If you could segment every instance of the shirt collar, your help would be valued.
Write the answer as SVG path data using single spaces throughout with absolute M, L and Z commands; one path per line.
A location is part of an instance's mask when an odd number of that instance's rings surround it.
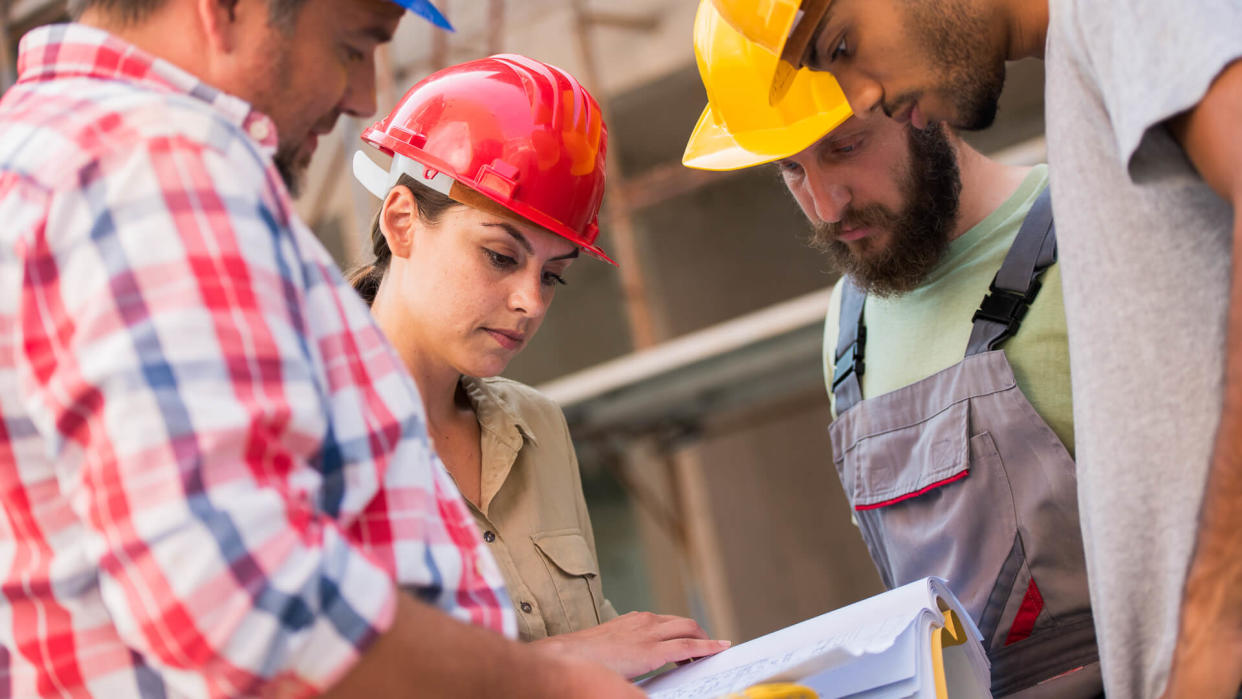
M 27 33 L 20 41 L 17 66 L 19 82 L 38 82 L 76 77 L 85 77 L 108 80 L 119 80 L 153 90 L 185 95 L 200 101 L 251 136 L 270 155 L 276 151 L 277 137 L 274 123 L 244 100 L 219 90 L 169 62 L 154 56 L 101 29 L 81 24 L 54 24 L 36 28 Z
M 481 428 L 491 433 L 516 452 L 526 443 L 537 444 L 535 437 L 527 422 L 505 402 L 497 392 L 483 380 L 478 378 L 462 376 L 461 383 L 473 405 Z

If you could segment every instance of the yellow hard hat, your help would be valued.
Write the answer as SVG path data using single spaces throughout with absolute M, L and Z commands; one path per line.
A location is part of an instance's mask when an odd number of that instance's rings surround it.
M 770 78 L 769 101 L 774 104 L 782 98 L 790 88 L 796 71 L 801 68 L 809 46 L 831 0 L 712 0 L 715 7 L 725 21 L 744 37 L 771 52 L 781 60 L 773 64 Z
M 682 161 L 687 167 L 709 170 L 734 170 L 791 156 L 810 146 L 852 115 L 849 105 L 836 80 L 828 73 L 801 69 L 794 72 L 787 92 L 775 106 L 767 100 L 770 77 L 779 59 L 757 43 L 746 38 L 724 19 L 711 0 L 701 0 L 695 20 L 694 35 L 696 59 L 709 101 L 689 140 Z

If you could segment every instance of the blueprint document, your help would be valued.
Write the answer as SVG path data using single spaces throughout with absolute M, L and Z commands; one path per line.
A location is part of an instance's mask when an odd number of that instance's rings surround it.
M 716 697 L 762 682 L 791 681 L 812 688 L 823 697 L 928 697 L 937 697 L 937 653 L 941 648 L 932 638 L 944 624 L 943 610 L 954 609 L 965 626 L 966 640 L 943 651 L 940 674 L 947 679 L 951 697 L 988 697 L 989 669 L 977 631 L 958 602 L 939 579 L 923 579 L 780 630 L 647 680 L 641 687 L 654 699 L 691 699 Z

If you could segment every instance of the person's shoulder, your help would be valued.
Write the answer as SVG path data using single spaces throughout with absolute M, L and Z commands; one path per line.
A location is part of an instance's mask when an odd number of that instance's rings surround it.
M 82 78 L 71 78 L 17 87 L 25 93 L 0 113 L 0 122 L 8 133 L 0 141 L 0 160 L 7 169 L 20 172 L 52 189 L 75 184 L 81 171 L 137 156 L 153 149 L 212 152 L 230 159 L 234 177 L 243 177 L 250 165 L 258 175 L 264 170 L 261 156 L 248 143 L 240 127 L 202 101 L 190 95 L 145 88 L 121 82 Z
M 530 386 L 517 381 L 501 377 L 479 378 L 480 384 L 498 400 L 503 406 L 526 426 L 540 443 L 558 433 L 568 433 L 568 427 L 563 412 L 558 404 L 550 398 Z
M 478 380 L 486 387 L 500 400 L 513 411 L 524 418 L 528 418 L 533 415 L 540 416 L 548 415 L 559 418 L 563 415 L 558 404 L 529 385 L 503 377 L 497 376 L 485 378 Z

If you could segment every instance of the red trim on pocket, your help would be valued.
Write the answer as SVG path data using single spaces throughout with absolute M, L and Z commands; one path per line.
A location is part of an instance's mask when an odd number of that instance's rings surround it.
M 1036 620 L 1044 605 L 1044 601 L 1037 587 L 1035 580 L 1032 578 L 1020 607 L 1005 642 L 1006 646 L 1028 638 L 1033 630 Z
M 905 494 L 892 499 L 872 504 L 867 504 L 855 506 L 855 511 L 862 511 L 881 508 L 888 506 L 910 499 L 917 497 L 937 488 L 962 479 L 969 475 L 969 468 L 950 477 L 931 484 L 917 491 Z

